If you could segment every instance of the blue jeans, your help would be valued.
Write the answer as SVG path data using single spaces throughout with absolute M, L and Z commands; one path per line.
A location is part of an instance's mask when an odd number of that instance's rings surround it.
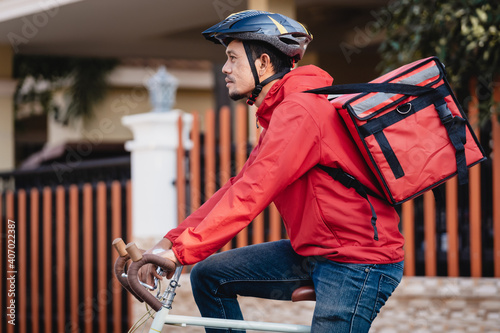
M 303 257 L 294 252 L 288 239 L 235 249 L 214 255 L 195 265 L 191 273 L 191 280 L 194 297 L 202 316 L 207 317 L 235 319 L 243 319 L 236 295 L 282 300 L 290 300 L 293 290 L 301 286 L 314 284 L 317 299 L 312 322 L 312 332 L 353 332 L 357 333 L 368 332 L 372 322 L 401 280 L 403 273 L 403 262 L 392 264 L 354 264 L 333 262 L 322 257 Z M 216 329 L 206 329 L 206 332 L 223 332 Z

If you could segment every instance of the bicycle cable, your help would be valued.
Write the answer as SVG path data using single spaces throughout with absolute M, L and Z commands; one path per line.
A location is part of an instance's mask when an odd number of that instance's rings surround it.
M 156 313 L 152 313 L 152 308 L 149 307 L 147 303 L 145 303 L 146 313 L 143 314 L 131 327 L 128 331 L 128 333 L 134 333 L 150 319 L 154 319 Z M 161 280 L 158 280 L 158 289 L 160 292 L 161 288 Z

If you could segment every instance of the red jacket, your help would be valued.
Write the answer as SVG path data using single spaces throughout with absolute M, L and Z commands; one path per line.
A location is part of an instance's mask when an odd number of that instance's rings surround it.
M 371 172 L 358 151 L 338 114 L 325 96 L 302 93 L 302 91 L 332 84 L 333 80 L 326 72 L 314 66 L 306 66 L 295 69 L 273 85 L 257 111 L 258 120 L 263 129 L 258 142 L 239 174 L 232 178 L 203 205 L 176 228 L 172 230 L 165 236 L 173 242 L 173 251 L 181 264 L 192 264 L 204 259 L 221 248 L 273 201 L 280 212 L 293 247 L 298 254 L 305 256 L 323 256 L 334 261 L 356 263 L 393 263 L 403 260 L 403 238 L 398 229 L 399 218 L 394 208 L 387 203 L 374 197 L 369 197 L 378 217 L 377 224 L 379 240 L 374 240 L 374 231 L 370 221 L 372 215 L 369 203 L 352 189 L 346 188 L 316 166 L 321 165 L 339 167 L 365 184 L 375 183 Z

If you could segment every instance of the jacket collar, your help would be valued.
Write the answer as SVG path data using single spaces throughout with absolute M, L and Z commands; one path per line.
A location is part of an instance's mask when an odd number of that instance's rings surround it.
M 274 109 L 290 94 L 304 91 L 330 85 L 333 83 L 333 79 L 328 73 L 317 67 L 312 65 L 308 65 L 306 66 L 298 67 L 273 84 L 273 85 L 266 95 L 262 103 L 257 110 L 256 115 L 258 123 L 266 129 L 269 125 Z

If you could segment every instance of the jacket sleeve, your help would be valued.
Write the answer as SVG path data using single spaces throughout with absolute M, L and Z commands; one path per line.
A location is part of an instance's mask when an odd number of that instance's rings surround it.
M 213 208 L 232 184 L 232 178 L 226 184 L 215 193 L 200 207 L 196 211 L 191 214 L 176 228 L 169 231 L 164 237 L 169 239 L 173 244 L 178 236 L 186 229 L 192 227 L 196 227 L 203 219 Z
M 203 204 L 195 211 L 191 214 L 176 228 L 169 231 L 164 237 L 169 239 L 173 243 L 180 234 L 186 229 L 191 227 L 195 227 L 203 220 L 219 201 L 230 187 L 235 182 L 240 178 L 246 169 L 249 162 L 248 160 L 242 168 L 237 176 L 231 178 L 227 181 L 225 185 L 218 190 Z
M 274 111 L 269 126 L 258 147 L 257 154 L 251 163 L 248 163 L 237 179 L 225 189 L 215 201 L 200 214 L 195 215 L 203 220 L 186 227 L 174 240 L 172 249 L 179 261 L 183 264 L 193 264 L 204 259 L 222 247 L 253 220 L 264 208 L 268 206 L 277 194 L 317 164 L 320 158 L 320 137 L 319 128 L 312 117 L 302 105 L 294 101 L 283 101 Z

